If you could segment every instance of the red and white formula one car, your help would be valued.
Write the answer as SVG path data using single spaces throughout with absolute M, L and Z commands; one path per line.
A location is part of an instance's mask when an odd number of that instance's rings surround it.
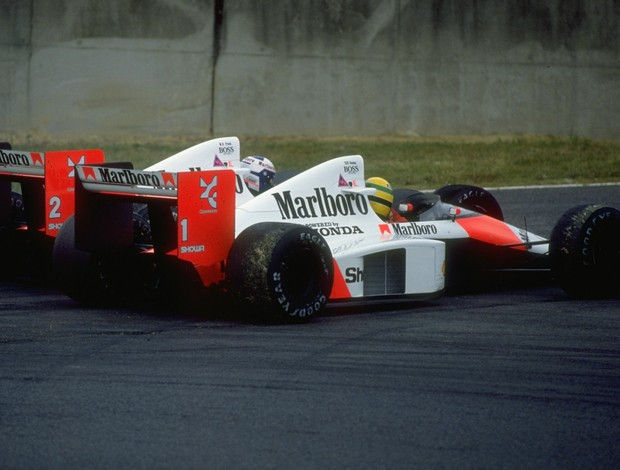
M 206 288 L 225 292 L 260 314 L 276 319 L 303 320 L 321 310 L 328 300 L 391 298 L 429 299 L 442 294 L 444 287 L 444 242 L 411 236 L 392 237 L 381 228 L 382 223 L 369 206 L 368 195 L 375 191 L 364 186 L 364 164 L 361 156 L 340 157 L 318 165 L 254 198 L 244 183 L 238 138 L 228 137 L 207 142 L 199 148 L 190 148 L 143 171 L 133 170 L 127 165 L 79 165 L 76 172 L 75 197 L 75 215 L 66 221 L 56 239 L 53 256 L 57 274 L 64 291 L 74 299 L 86 302 L 129 296 L 138 292 L 163 292 L 162 296 L 187 299 Z M 150 229 L 150 243 L 136 240 L 133 218 L 135 204 L 146 204 Z M 190 167 L 195 171 L 174 171 Z
M 74 211 L 74 181 L 75 166 L 79 164 L 96 164 L 104 162 L 102 150 L 75 150 L 44 152 L 33 152 L 12 150 L 9 143 L 3 142 L 0 146 L 0 238 L 3 249 L 1 253 L 2 273 L 5 277 L 25 274 L 39 278 L 44 276 L 49 269 L 53 241 L 63 223 Z
M 36 278 L 44 278 L 50 271 L 52 247 L 55 238 L 66 219 L 74 213 L 75 177 L 75 166 L 82 164 L 104 164 L 104 154 L 100 149 L 68 150 L 41 152 L 14 150 L 8 142 L 0 142 L 0 238 L 3 248 L 0 257 L 4 269 L 1 274 L 12 277 L 24 275 Z M 198 162 L 206 167 L 203 149 L 208 148 L 208 154 L 212 146 L 206 142 L 193 147 L 190 152 L 184 151 L 161 162 L 162 168 L 168 171 L 187 171 Z M 134 221 L 137 240 L 149 235 L 143 231 L 149 231 L 148 222 L 144 218 L 144 208 L 137 206 Z
M 611 207 L 588 205 L 576 207 L 566 212 L 556 224 L 549 239 L 504 222 L 500 206 L 491 194 L 479 187 L 462 185 L 446 186 L 431 194 L 410 190 L 398 190 L 391 209 L 399 215 L 382 221 L 371 211 L 362 211 L 362 193 L 374 201 L 382 201 L 382 186 L 371 183 L 378 191 L 356 188 L 347 189 L 346 174 L 356 168 L 363 170 L 362 158 L 358 156 L 333 160 L 307 171 L 240 206 L 237 211 L 237 231 L 266 219 L 278 222 L 291 222 L 315 228 L 326 240 L 338 261 L 343 244 L 348 247 L 377 236 L 385 246 L 411 239 L 441 241 L 446 246 L 446 286 L 457 289 L 474 285 L 481 280 L 497 279 L 500 273 L 533 277 L 537 273 L 551 275 L 568 294 L 574 297 L 602 297 L 618 295 L 620 291 L 620 211 Z M 341 287 L 349 293 L 343 297 L 364 295 L 368 285 L 376 279 L 366 256 L 355 267 L 348 265 L 341 273 L 346 281 Z M 339 177 L 344 192 L 350 191 L 356 194 L 356 199 L 339 199 L 330 207 L 320 182 L 328 180 Z M 384 275 L 399 279 L 398 273 L 406 270 L 398 264 L 399 254 L 393 251 Z

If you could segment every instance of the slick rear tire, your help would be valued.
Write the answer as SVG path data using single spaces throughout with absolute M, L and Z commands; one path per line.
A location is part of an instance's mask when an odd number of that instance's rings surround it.
M 76 249 L 75 244 L 75 221 L 74 216 L 70 216 L 63 224 L 55 240 L 52 252 L 53 270 L 57 285 L 69 297 L 81 303 L 90 304 L 98 304 L 104 299 L 105 290 L 102 285 L 100 277 L 93 268 L 95 263 L 92 254 Z
M 300 225 L 281 223 L 260 223 L 249 227 L 238 236 L 231 249 L 228 257 L 226 275 L 228 292 L 254 314 L 259 315 L 262 320 L 281 322 L 299 322 L 308 320 L 323 308 L 327 301 L 331 292 L 334 274 L 333 260 L 330 249 L 323 237 L 313 229 Z
M 566 212 L 554 227 L 550 239 L 550 259 L 552 274 L 561 287 L 573 298 L 600 298 L 614 296 L 620 294 L 620 211 L 614 208 L 597 205 L 585 205 L 576 207 Z
M 435 190 L 435 194 L 439 195 L 443 202 L 480 213 L 502 221 L 504 220 L 503 212 L 496 198 L 488 191 L 480 187 L 468 185 L 448 185 Z
M 150 259 L 138 256 L 139 248 L 135 245 L 117 253 L 95 254 L 77 249 L 75 245 L 75 218 L 71 215 L 63 224 L 54 242 L 52 250 L 52 263 L 55 282 L 60 289 L 71 298 L 81 303 L 89 305 L 102 305 L 132 302 L 148 297 L 153 290 L 153 285 L 156 281 Z M 134 233 L 135 243 L 143 242 L 144 234 L 150 236 L 149 223 L 134 212 L 134 230 L 141 224 L 146 224 L 143 233 Z

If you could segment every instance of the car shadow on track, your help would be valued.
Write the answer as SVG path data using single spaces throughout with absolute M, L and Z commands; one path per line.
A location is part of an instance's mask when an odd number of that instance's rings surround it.
M 53 286 L 42 283 L 34 283 L 27 280 L 2 281 L 7 290 L 17 293 L 18 299 L 5 299 L 11 306 L 26 295 L 30 305 L 37 305 L 37 298 L 41 297 L 42 308 L 60 309 L 83 312 L 97 311 L 103 314 L 109 312 L 143 316 L 166 321 L 219 322 L 260 325 L 287 324 L 291 322 L 267 320 L 258 314 L 253 306 L 241 303 L 225 295 L 210 292 L 186 302 L 181 299 L 177 302 L 165 301 L 161 298 L 143 297 L 128 301 L 117 301 L 96 305 L 83 305 L 69 298 Z M 357 314 L 424 309 L 449 302 L 451 297 L 489 293 L 507 293 L 517 290 L 553 286 L 553 281 L 547 273 L 499 273 L 495 272 L 471 278 L 469 284 L 447 288 L 444 297 L 422 300 L 398 296 L 374 299 L 366 298 L 358 300 L 354 299 L 341 302 L 331 302 L 315 317 L 353 315 Z M 558 287 L 558 296 L 562 296 Z

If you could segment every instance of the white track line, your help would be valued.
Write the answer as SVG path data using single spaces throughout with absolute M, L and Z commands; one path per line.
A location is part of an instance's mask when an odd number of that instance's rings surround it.
M 600 183 L 568 184 L 533 185 L 514 186 L 496 187 L 484 187 L 484 189 L 490 191 L 513 190 L 540 189 L 568 188 L 589 187 L 597 187 L 616 186 L 620 186 L 620 182 L 611 182 L 609 183 Z M 424 189 L 420 192 L 434 192 L 436 189 Z
M 594 183 L 576 184 L 534 185 L 515 186 L 501 187 L 489 187 L 484 189 L 491 190 L 512 190 L 535 189 L 543 189 L 566 188 L 591 187 L 616 186 L 620 185 L 620 182 L 612 182 L 610 183 Z

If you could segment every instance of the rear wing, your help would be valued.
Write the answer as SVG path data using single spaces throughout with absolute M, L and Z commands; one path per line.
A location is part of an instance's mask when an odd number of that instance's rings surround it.
M 20 184 L 26 216 L 27 230 L 41 232 L 54 238 L 64 221 L 74 212 L 74 177 L 76 164 L 98 164 L 104 162 L 104 153 L 99 149 L 40 152 L 0 149 L 0 225 L 6 226 L 12 222 L 12 205 L 11 201 L 12 183 Z
M 203 284 L 208 285 L 223 281 L 226 258 L 234 240 L 236 176 L 232 169 L 178 172 L 150 171 L 133 170 L 131 163 L 97 165 L 81 165 L 77 167 L 75 225 L 75 238 L 76 248 L 93 253 L 117 253 L 134 246 L 133 223 L 134 203 L 142 203 L 148 206 L 153 248 L 156 255 L 174 257 L 192 264 L 202 279 Z M 172 209 L 176 207 L 176 217 Z

